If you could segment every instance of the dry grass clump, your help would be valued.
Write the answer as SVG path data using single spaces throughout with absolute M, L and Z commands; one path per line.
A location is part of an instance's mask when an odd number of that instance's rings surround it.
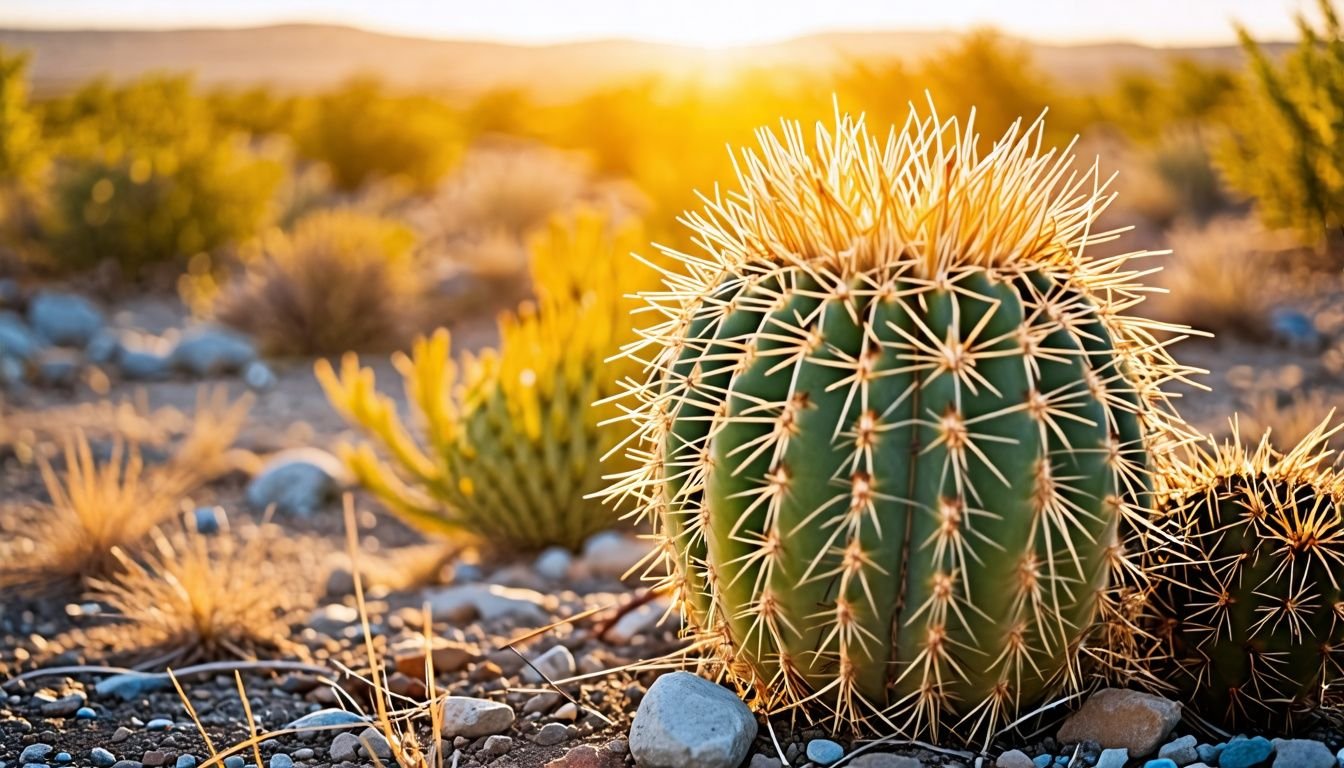
M 297 613 L 312 606 L 312 593 L 277 556 L 276 545 L 284 536 L 274 525 L 229 528 L 226 523 L 218 534 L 206 535 L 187 524 L 152 530 L 149 545 L 134 554 L 118 547 L 111 550 L 120 567 L 110 577 L 90 580 L 90 597 L 104 604 L 113 616 L 120 618 L 136 654 L 155 654 L 157 665 L 226 659 L 252 659 L 264 652 L 291 654 L 302 648 L 287 639 L 289 627 Z
M 150 408 L 141 391 L 137 397 L 116 401 L 102 400 L 50 407 L 39 410 L 21 409 L 6 409 L 0 421 L 0 444 L 25 464 L 35 460 L 44 448 L 67 445 L 81 434 L 94 441 L 123 440 L 128 443 L 144 447 L 159 447 L 167 445 L 175 435 L 189 430 L 190 417 L 171 407 Z
M 421 289 L 415 264 L 416 237 L 409 228 L 395 220 L 348 210 L 324 210 L 305 215 L 286 233 L 273 233 L 236 279 L 223 289 L 213 308 L 218 319 L 253 336 L 267 351 L 279 354 L 323 355 L 350 350 L 385 349 L 399 344 L 414 328 L 419 314 Z
M 1283 271 L 1279 255 L 1289 247 L 1288 243 L 1268 232 L 1252 218 L 1220 217 L 1201 225 L 1181 224 L 1168 233 L 1168 242 L 1173 254 L 1165 259 L 1162 270 L 1153 280 L 1168 293 L 1154 295 L 1144 305 L 1145 311 L 1159 319 L 1219 334 L 1227 333 L 1250 339 L 1264 339 L 1270 332 L 1269 314 L 1275 302 L 1289 290 L 1290 276 Z
M 1344 405 L 1344 397 L 1321 390 L 1309 390 L 1292 394 L 1273 392 L 1261 392 L 1251 397 L 1247 406 L 1240 410 L 1238 416 L 1242 434 L 1259 435 L 1271 430 L 1274 443 L 1278 445 L 1299 445 L 1324 422 L 1331 419 L 1332 415 Z M 1323 443 L 1337 452 L 1344 451 L 1344 433 L 1336 433 Z

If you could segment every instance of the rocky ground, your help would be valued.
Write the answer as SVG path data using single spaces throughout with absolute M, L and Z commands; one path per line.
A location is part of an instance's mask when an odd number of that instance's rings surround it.
M 245 337 L 190 323 L 173 301 L 143 300 L 108 310 L 68 294 L 48 292 L 0 313 L 0 377 L 5 384 L 3 417 L 42 439 L 41 422 L 76 418 L 76 404 L 140 397 L 143 413 L 166 407 L 189 413 L 203 384 L 222 385 L 235 396 L 251 390 L 256 400 L 237 444 L 255 459 L 214 481 L 191 499 L 204 513 L 261 519 L 271 505 L 287 536 L 273 556 L 292 564 L 313 596 L 312 608 L 291 627 L 296 648 L 279 668 L 242 667 L 243 701 L 230 666 L 179 669 L 185 702 L 166 677 L 101 669 L 16 677 L 51 667 L 119 664 L 124 660 L 98 606 L 75 599 L 53 601 L 5 599 L 0 612 L 0 744 L 0 768 L 74 765 L 101 768 L 190 768 L 249 737 L 249 715 L 258 732 L 287 731 L 259 740 L 259 758 L 271 768 L 369 765 L 389 761 L 388 745 L 373 723 L 369 657 L 354 598 L 339 497 L 344 475 L 326 450 L 348 433 L 313 381 L 310 360 L 262 360 Z M 645 544 L 625 531 L 599 534 L 577 555 L 552 550 L 534 558 L 499 553 L 487 560 L 429 547 L 368 499 L 358 495 L 360 540 L 370 581 L 368 615 L 375 655 L 384 662 L 394 710 L 425 698 L 425 659 L 433 661 L 436 688 L 454 695 L 442 713 L 443 766 L 587 768 L 630 764 L 752 768 L 841 764 L 870 768 L 1104 766 L 1329 768 L 1344 738 L 1329 729 L 1292 742 L 1243 737 L 1226 741 L 1193 735 L 1171 702 L 1123 691 L 1096 695 L 1071 720 L 982 755 L 907 744 L 857 744 L 785 717 L 764 727 L 727 690 L 651 663 L 680 649 L 674 618 L 661 622 L 669 607 L 620 577 L 645 553 Z M 1337 333 L 1329 329 L 1317 338 L 1288 337 L 1275 344 L 1188 342 L 1178 357 L 1209 370 L 1213 394 L 1191 390 L 1183 407 L 1202 428 L 1219 429 L 1231 409 L 1262 395 L 1283 399 L 1304 388 L 1340 395 Z M 43 495 L 36 465 L 7 433 L 0 520 L 0 545 L 21 539 L 27 505 Z M 472 348 L 491 338 L 489 324 L 455 329 L 455 342 Z M 256 765 L 258 753 L 246 748 L 222 761 L 230 768 Z M 385 389 L 395 391 L 396 380 L 384 359 L 375 365 Z M 407 726 L 425 738 L 431 723 L 423 717 Z M 424 607 L 428 608 L 432 647 L 425 648 Z M 0 306 L 15 300 L 1 284 Z

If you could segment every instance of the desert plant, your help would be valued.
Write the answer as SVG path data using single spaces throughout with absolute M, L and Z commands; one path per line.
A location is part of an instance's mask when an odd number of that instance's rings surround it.
M 29 57 L 26 53 L 9 54 L 0 48 L 0 186 L 31 184 L 46 162 L 45 150 L 42 145 L 41 126 L 29 102 L 27 83 L 27 69 Z
M 346 210 L 327 210 L 304 215 L 288 233 L 274 233 L 265 240 L 260 253 L 249 260 L 242 273 L 219 293 L 213 310 L 220 320 L 252 335 L 269 352 L 297 354 L 335 354 L 348 350 L 385 349 L 406 340 L 413 327 L 419 307 L 419 285 L 414 267 L 415 235 L 397 220 Z
M 577 548 L 589 534 L 615 524 L 616 514 L 588 496 L 603 487 L 601 457 L 620 440 L 620 428 L 604 423 L 618 413 L 612 405 L 591 405 L 615 392 L 618 380 L 637 369 L 631 361 L 607 362 L 633 335 L 627 317 L 633 303 L 624 293 L 647 285 L 654 272 L 628 255 L 641 241 L 636 225 L 611 228 L 602 217 L 591 213 L 555 223 L 533 246 L 531 266 L 540 306 L 527 305 L 500 320 L 501 349 L 463 358 L 460 368 L 449 359 L 449 335 L 444 329 L 416 343 L 410 356 L 398 354 L 393 361 L 404 379 L 407 397 L 423 425 L 423 443 L 417 443 L 398 417 L 395 401 L 376 392 L 373 370 L 361 369 L 357 357 L 347 354 L 338 373 L 325 361 L 318 361 L 317 374 L 335 408 L 382 447 L 393 461 L 382 462 L 369 442 L 344 452 L 359 479 L 409 523 L 430 533 L 469 534 L 504 547 L 537 549 L 554 544 Z
M 764 711 L 814 707 L 843 728 L 864 726 L 943 739 L 984 740 L 1063 686 L 1081 683 L 1093 622 L 1116 620 L 1130 584 L 1125 529 L 1142 530 L 1151 461 L 1182 428 L 1166 407 L 1162 384 L 1182 372 L 1150 334 L 1149 322 L 1124 314 L 1142 295 L 1130 254 L 1094 258 L 1089 250 L 1114 235 L 1089 229 L 1108 200 L 1096 168 L 1078 170 L 1067 150 L 1042 152 L 1042 124 L 1016 125 L 982 156 L 973 130 L 915 113 L 884 140 L 847 115 L 809 141 L 797 122 L 759 133 L 760 150 L 742 153 L 736 191 L 707 198 L 704 210 L 686 216 L 702 252 L 667 254 L 681 264 L 666 277 L 667 290 L 644 294 L 656 321 L 626 353 L 647 366 L 645 380 L 631 383 L 629 460 L 637 466 L 609 489 L 613 499 L 635 502 L 664 541 L 659 554 L 691 634 L 712 656 L 707 662 Z
M 1301 43 L 1279 63 L 1259 47 L 1244 27 L 1238 30 L 1242 45 L 1251 61 L 1252 85 L 1250 97 L 1242 101 L 1235 113 L 1238 117 L 1231 125 L 1232 135 L 1220 159 L 1232 186 L 1256 198 L 1259 212 L 1270 226 L 1297 229 L 1308 242 L 1323 244 L 1341 241 L 1339 228 L 1344 227 L 1344 132 L 1338 128 L 1344 111 L 1344 30 L 1330 0 L 1317 0 L 1323 21 L 1319 31 L 1303 16 L 1297 17 Z
M 1150 556 L 1159 622 L 1153 634 L 1161 640 L 1174 667 L 1165 675 L 1201 721 L 1216 728 L 1293 727 L 1322 704 L 1326 685 L 1338 679 L 1344 635 L 1341 613 L 1344 600 L 1337 569 L 1344 556 L 1344 477 L 1326 465 L 1332 454 L 1325 444 L 1339 429 L 1328 429 L 1329 416 L 1285 454 L 1273 448 L 1268 430 L 1253 448 L 1243 443 L 1239 434 L 1221 446 L 1210 437 L 1208 449 L 1196 447 L 1164 473 L 1158 507 L 1189 551 Z
M 111 550 L 119 566 L 106 578 L 90 579 L 90 597 L 106 606 L 108 613 L 119 622 L 117 629 L 129 638 L 124 649 L 138 655 L 154 655 L 157 665 L 173 665 L 225 658 L 253 658 L 261 651 L 292 653 L 299 647 L 286 638 L 296 612 L 311 606 L 312 595 L 276 557 L 275 545 L 284 535 L 273 526 L 248 525 L 234 530 L 225 523 L 221 531 L 207 534 L 198 531 L 191 522 L 151 530 L 148 545 L 130 553 L 118 547 Z

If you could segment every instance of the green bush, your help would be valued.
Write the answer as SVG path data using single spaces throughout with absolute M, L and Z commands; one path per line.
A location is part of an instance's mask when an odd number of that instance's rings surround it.
M 51 190 L 50 259 L 59 268 L 85 268 L 110 259 L 132 275 L 155 263 L 176 262 L 249 238 L 259 231 L 271 213 L 272 197 L 283 171 L 279 162 L 253 152 L 239 135 L 220 127 L 186 78 L 150 77 L 119 88 L 98 81 L 49 106 L 47 116 L 48 133 L 57 156 Z
M 1299 16 L 1300 45 L 1278 63 L 1264 52 L 1243 27 L 1238 29 L 1242 44 L 1251 61 L 1251 89 L 1235 114 L 1231 134 L 1219 159 L 1231 185 L 1256 199 L 1260 215 L 1269 226 L 1295 229 L 1309 242 L 1328 247 L 1333 240 L 1338 245 L 1344 219 L 1344 30 L 1330 0 L 1318 0 L 1323 21 L 1318 31 L 1307 18 Z M 1335 250 L 1344 255 L 1344 246 Z

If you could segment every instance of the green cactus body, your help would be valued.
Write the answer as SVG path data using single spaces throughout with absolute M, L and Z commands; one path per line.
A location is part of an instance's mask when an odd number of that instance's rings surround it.
M 1137 322 L 1114 311 L 1128 276 L 1069 259 L 1088 239 L 1052 241 L 1042 231 L 1071 230 L 1073 213 L 1054 210 L 1052 197 L 1033 191 L 1041 209 L 993 214 L 958 231 L 948 222 L 917 232 L 978 187 L 967 177 L 941 191 L 920 188 L 917 169 L 970 163 L 971 143 L 959 144 L 960 157 L 930 157 L 930 134 L 895 135 L 884 153 L 847 117 L 832 136 L 819 131 L 817 160 L 792 133 L 786 146 L 763 134 L 768 162 L 748 154 L 741 198 L 711 205 L 709 217 L 692 220 L 712 258 L 684 256 L 690 276 L 668 278 L 669 291 L 645 297 L 670 317 L 629 353 L 650 362 L 647 382 L 633 388 L 638 469 L 622 477 L 612 492 L 636 497 L 663 537 L 670 573 L 688 624 L 744 693 L 767 712 L 802 706 L 831 712 L 841 725 L 880 724 L 908 734 L 983 739 L 1065 684 L 1081 682 L 1082 655 L 1094 628 L 1127 585 L 1123 522 L 1147 503 L 1150 437 L 1165 422 L 1158 383 L 1177 372 Z M 981 259 L 946 242 L 943 257 L 929 258 L 914 241 L 976 239 L 976 224 L 1005 238 L 982 246 L 1019 257 Z M 984 202 L 1022 182 L 1011 163 L 978 191 Z M 932 210 L 923 219 L 899 206 L 922 194 Z M 1002 161 L 1020 146 L 1007 139 L 994 153 Z
M 1272 727 L 1287 728 L 1316 721 L 1326 685 L 1339 680 L 1341 653 L 1344 649 L 1344 597 L 1338 572 L 1344 560 L 1344 478 L 1325 464 L 1332 456 L 1324 444 L 1329 435 L 1324 424 L 1286 455 L 1273 450 L 1266 434 L 1254 450 L 1245 450 L 1239 441 L 1208 452 L 1199 451 L 1168 473 L 1163 503 L 1173 529 L 1181 531 L 1191 550 L 1155 557 L 1152 565 L 1161 631 L 1155 633 L 1166 645 L 1165 657 L 1178 664 L 1170 678 L 1197 718 L 1217 728 Z

